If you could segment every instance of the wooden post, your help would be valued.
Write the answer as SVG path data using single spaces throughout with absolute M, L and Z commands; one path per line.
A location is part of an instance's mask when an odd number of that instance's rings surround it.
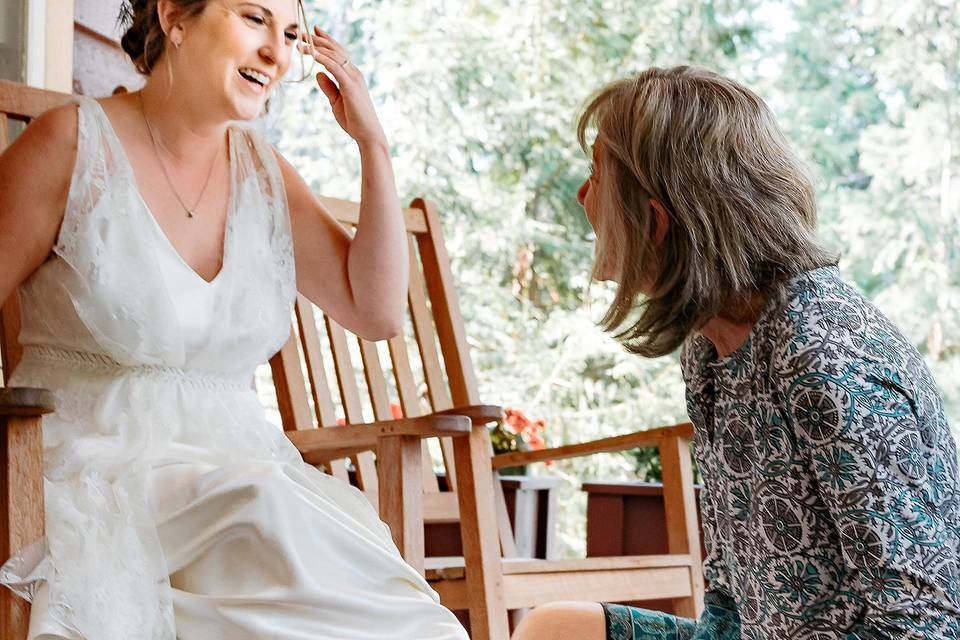
M 496 521 L 497 514 L 494 503 L 494 495 L 490 488 L 493 482 L 489 436 L 484 425 L 474 425 L 469 437 L 453 438 L 458 484 L 457 492 L 460 509 L 462 539 L 472 640 L 504 640 L 510 636 L 504 592 L 499 543 L 496 527 L 490 525 Z
M 689 440 L 676 436 L 662 439 L 658 445 L 662 467 L 664 504 L 667 534 L 668 552 L 672 554 L 688 554 L 691 559 L 690 573 L 693 596 L 674 600 L 675 614 L 689 618 L 698 618 L 703 609 L 704 586 L 695 494 L 689 444 Z
M 0 557 L 4 560 L 44 535 L 44 513 L 41 415 L 53 411 L 52 393 L 40 390 L 7 388 L 0 390 Z M 0 589 L 0 638 L 14 640 L 26 639 L 30 608 L 29 604 L 6 589 Z
M 412 436 L 391 436 L 378 438 L 377 455 L 381 462 L 378 466 L 380 516 L 390 528 L 394 541 L 405 560 L 422 574 L 424 573 L 424 545 L 422 473 L 422 453 L 420 437 Z

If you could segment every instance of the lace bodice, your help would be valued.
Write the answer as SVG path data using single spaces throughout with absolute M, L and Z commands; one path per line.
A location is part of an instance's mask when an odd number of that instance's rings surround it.
M 289 333 L 289 311 L 296 291 L 288 213 L 282 181 L 272 150 L 252 131 L 235 126 L 230 128 L 231 198 L 224 244 L 223 268 L 211 284 L 216 325 L 203 349 L 186 349 L 189 338 L 178 316 L 176 295 L 191 295 L 171 285 L 170 259 L 180 259 L 158 225 L 136 188 L 132 167 L 102 107 L 92 99 L 80 99 L 77 159 L 62 225 L 52 257 L 21 287 L 23 315 L 22 345 L 50 347 L 103 355 L 123 365 L 155 365 L 223 373 L 249 373 L 279 348 Z

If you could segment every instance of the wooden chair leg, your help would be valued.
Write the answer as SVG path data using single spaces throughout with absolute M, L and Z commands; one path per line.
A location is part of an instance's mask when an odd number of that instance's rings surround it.
M 423 574 L 425 553 L 424 544 L 422 472 L 423 458 L 420 438 L 415 436 L 389 436 L 378 439 L 377 455 L 384 463 L 378 465 L 379 499 L 380 516 L 390 528 L 394 541 L 407 563 Z
M 676 437 L 670 437 L 661 441 L 659 445 L 663 476 L 663 491 L 668 544 L 668 552 L 672 554 L 688 554 L 691 559 L 690 573 L 692 596 L 673 600 L 675 614 L 689 618 L 698 618 L 703 610 L 704 586 L 698 522 L 689 441 Z
M 0 562 L 4 561 L 13 554 L 44 535 L 43 517 L 44 513 L 43 492 L 42 443 L 40 416 L 5 416 L 0 413 Z M 27 637 L 30 609 L 29 604 L 5 588 L 0 588 L 0 638 L 12 640 L 22 640 Z
M 470 436 L 453 438 L 458 487 L 457 491 L 461 518 L 461 533 L 466 575 L 471 633 L 472 640 L 506 640 L 510 635 L 504 592 L 499 542 L 497 534 L 496 515 L 492 488 L 493 478 L 489 437 L 485 426 L 479 425 L 472 428 Z

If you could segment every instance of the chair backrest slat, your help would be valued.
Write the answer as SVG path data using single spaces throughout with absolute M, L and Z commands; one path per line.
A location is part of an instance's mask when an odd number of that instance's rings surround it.
M 315 406 L 315 413 L 319 426 L 336 426 L 336 409 L 331 395 L 326 373 L 323 366 L 320 339 L 312 303 L 301 295 L 297 298 L 296 311 L 301 342 Z
M 403 413 L 405 417 L 416 417 L 422 415 L 422 411 L 410 362 L 405 338 L 402 334 L 387 341 L 393 367 L 394 377 Z M 424 491 L 428 493 L 435 493 L 439 491 L 439 484 L 432 465 L 428 440 L 424 439 L 422 443 L 422 458 L 425 462 L 422 466 Z
M 388 340 L 388 346 L 393 366 L 394 377 L 403 414 L 407 417 L 416 417 L 422 415 L 422 411 L 411 366 L 404 336 L 400 335 Z
M 278 408 L 284 430 L 288 431 L 309 429 L 313 427 L 303 374 L 300 365 L 296 334 L 291 330 L 291 335 L 277 356 L 271 359 L 271 368 L 278 401 Z
M 443 373 L 436 345 L 433 321 L 427 305 L 426 291 L 424 287 L 423 276 L 416 258 L 417 249 L 411 237 L 409 245 L 410 264 L 410 281 L 408 294 L 410 313 L 427 387 L 428 398 L 435 412 L 449 409 L 453 406 Z
M 470 357 L 462 318 L 442 234 L 441 223 L 434 204 L 419 198 L 412 206 L 424 210 L 429 232 L 418 237 L 418 246 L 433 314 L 434 322 L 444 360 L 445 368 L 454 406 L 468 406 L 480 404 L 477 382 Z
M 375 420 L 382 421 L 394 419 L 390 406 L 390 399 L 378 349 L 377 343 L 359 339 L 361 357 L 363 364 L 363 371 L 374 414 Z
M 344 329 L 328 316 L 324 317 L 333 357 L 340 395 L 347 424 L 359 424 L 365 422 L 362 410 L 361 398 L 357 384 L 356 376 L 349 350 L 348 340 Z M 358 453 L 353 459 L 358 483 L 362 490 L 372 495 L 377 495 L 378 488 L 375 464 L 371 452 Z
M 321 346 L 312 303 L 303 296 L 298 296 L 295 308 L 303 352 L 311 389 L 318 428 L 336 426 L 336 413 L 320 351 Z M 330 474 L 346 482 L 349 481 L 348 473 L 343 459 L 330 461 L 324 465 Z

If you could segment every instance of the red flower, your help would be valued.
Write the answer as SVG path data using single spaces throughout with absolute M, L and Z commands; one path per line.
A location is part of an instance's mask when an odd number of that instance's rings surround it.
M 545 422 L 542 418 L 532 422 L 522 411 L 510 408 L 504 408 L 504 421 L 507 432 L 512 432 L 515 436 L 515 440 L 519 443 L 525 444 L 528 449 L 533 450 L 537 450 L 546 448 L 546 444 L 542 434 L 545 428 Z

